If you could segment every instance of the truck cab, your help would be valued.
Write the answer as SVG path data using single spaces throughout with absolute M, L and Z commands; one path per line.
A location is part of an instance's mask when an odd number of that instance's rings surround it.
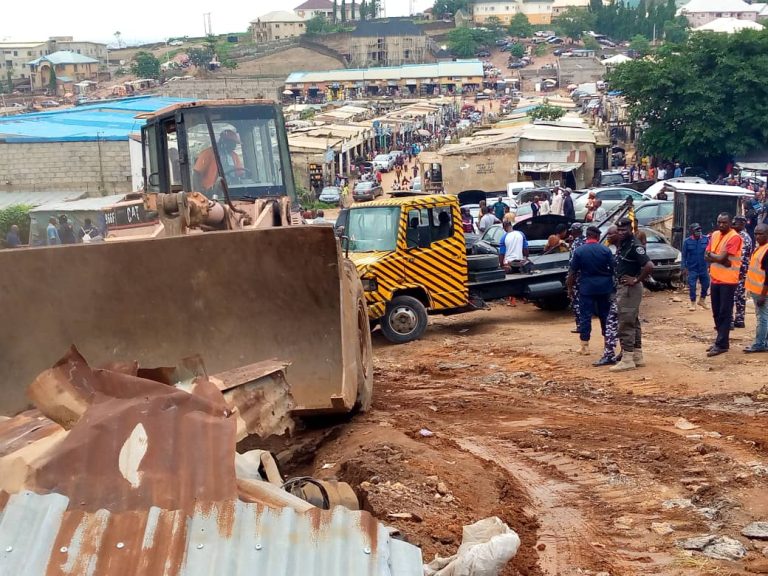
M 381 324 L 382 332 L 390 341 L 401 343 L 417 339 L 427 327 L 427 313 L 441 313 L 464 308 L 468 305 L 467 264 L 466 249 L 458 203 L 455 197 L 444 195 L 426 195 L 417 197 L 381 200 L 354 207 L 344 213 L 337 224 L 343 227 L 343 246 L 358 269 L 364 287 L 370 321 Z

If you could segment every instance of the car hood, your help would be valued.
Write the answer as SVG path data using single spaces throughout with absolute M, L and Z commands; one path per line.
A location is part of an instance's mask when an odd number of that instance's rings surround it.
M 677 249 L 670 245 L 661 243 L 648 243 L 646 246 L 647 253 L 651 260 L 657 260 L 676 259 L 680 253 Z

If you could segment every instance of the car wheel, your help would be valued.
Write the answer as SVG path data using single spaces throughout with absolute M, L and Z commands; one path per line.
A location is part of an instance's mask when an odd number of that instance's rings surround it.
M 542 310 L 549 311 L 558 311 L 567 309 L 569 305 L 569 298 L 564 294 L 556 296 L 553 296 L 534 301 L 534 305 Z
M 389 302 L 384 315 L 379 322 L 383 334 L 389 341 L 397 344 L 410 342 L 419 338 L 426 329 L 428 322 L 427 310 L 422 303 L 414 297 L 402 295 L 396 297 Z

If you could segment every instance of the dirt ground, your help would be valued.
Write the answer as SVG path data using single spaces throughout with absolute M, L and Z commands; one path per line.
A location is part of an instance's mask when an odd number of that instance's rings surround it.
M 577 341 L 570 312 L 543 312 L 528 304 L 496 304 L 490 311 L 433 319 L 422 341 L 393 346 L 375 331 L 375 397 L 373 409 L 333 428 L 302 433 L 304 460 L 296 458 L 297 451 L 280 455 L 292 459 L 293 472 L 339 477 L 355 486 L 366 508 L 422 548 L 425 561 L 454 553 L 461 541 L 462 526 L 495 514 L 521 535 L 522 547 L 504 571 L 504 575 L 680 575 L 768 573 L 768 543 L 741 537 L 741 529 L 754 520 L 768 520 L 768 397 L 764 357 L 745 356 L 741 351 L 754 331 L 754 318 L 748 317 L 747 329 L 734 331 L 731 353 L 707 360 L 704 352 L 713 335 L 709 311 L 688 312 L 683 292 L 646 293 L 642 311 L 647 367 L 617 375 L 591 365 L 601 353 L 595 340 L 591 357 L 576 356 Z M 735 562 L 711 559 L 676 547 L 678 539 L 705 534 L 727 535 L 742 542 L 748 551 L 744 558 Z

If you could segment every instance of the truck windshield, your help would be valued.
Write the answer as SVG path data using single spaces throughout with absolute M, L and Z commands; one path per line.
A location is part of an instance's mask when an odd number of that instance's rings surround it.
M 350 252 L 395 251 L 400 215 L 400 207 L 372 207 L 370 208 L 352 209 L 349 213 L 346 234 L 349 239 L 349 248 Z
M 276 113 L 268 107 L 234 107 L 209 111 L 215 140 L 211 140 L 204 113 L 200 111 L 186 112 L 185 118 L 190 155 L 189 168 L 193 188 L 209 196 L 221 195 L 221 178 L 225 179 L 232 198 L 286 195 L 285 172 L 281 156 Z M 219 172 L 213 152 L 214 146 L 218 151 L 224 173 Z

